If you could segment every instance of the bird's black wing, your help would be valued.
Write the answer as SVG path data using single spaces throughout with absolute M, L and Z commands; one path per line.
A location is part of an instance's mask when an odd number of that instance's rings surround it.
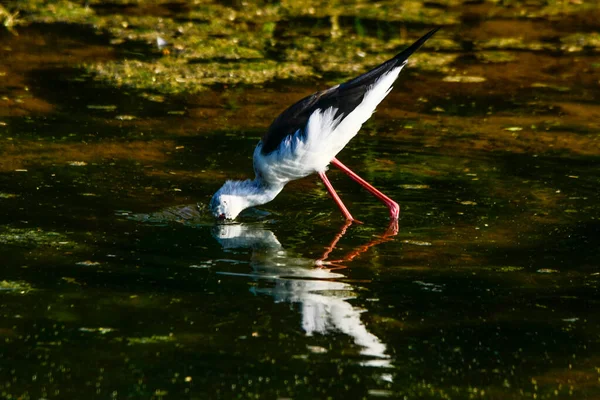
M 262 147 L 261 152 L 266 155 L 276 150 L 285 138 L 294 134 L 299 130 L 303 131 L 307 124 L 310 117 L 317 109 L 326 110 L 332 107 L 336 109 L 335 118 L 348 115 L 361 103 L 367 90 L 373 85 L 378 78 L 403 63 L 433 35 L 440 28 L 435 28 L 422 37 L 409 47 L 391 59 L 360 76 L 341 84 L 320 92 L 316 93 L 304 98 L 288 108 L 276 118 L 262 138 Z

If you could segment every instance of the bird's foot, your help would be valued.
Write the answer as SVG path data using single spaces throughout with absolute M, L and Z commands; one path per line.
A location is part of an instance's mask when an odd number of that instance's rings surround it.
M 390 214 L 390 219 L 393 220 L 399 220 L 400 208 L 399 204 L 393 201 L 391 201 L 391 202 L 387 204 Z
M 386 231 L 383 236 L 385 238 L 397 235 L 399 231 L 399 224 L 398 219 L 392 219 Z

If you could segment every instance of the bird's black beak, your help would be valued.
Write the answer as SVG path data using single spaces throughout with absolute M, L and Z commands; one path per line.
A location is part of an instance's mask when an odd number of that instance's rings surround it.
M 226 219 L 226 215 L 223 213 L 219 215 L 218 218 L 220 220 L 224 220 Z

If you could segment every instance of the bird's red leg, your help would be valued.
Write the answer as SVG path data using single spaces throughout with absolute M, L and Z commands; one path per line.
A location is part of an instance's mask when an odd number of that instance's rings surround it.
M 400 212 L 400 208 L 398 204 L 390 198 L 382 193 L 359 176 L 334 157 L 330 163 L 339 168 L 351 178 L 362 186 L 368 191 L 383 202 L 389 209 L 390 213 L 390 218 L 393 220 L 397 220 Z
M 340 209 L 343 214 L 348 221 L 354 221 L 354 219 L 331 184 L 324 172 L 319 172 L 319 176 L 323 182 L 329 193 Z

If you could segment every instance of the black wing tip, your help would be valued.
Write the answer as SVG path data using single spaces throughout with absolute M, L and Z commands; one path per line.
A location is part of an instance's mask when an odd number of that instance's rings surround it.
M 430 38 L 442 27 L 435 27 L 426 34 L 420 38 L 410 46 L 397 55 L 394 59 L 399 63 L 401 63 L 405 61 L 416 51 Z

